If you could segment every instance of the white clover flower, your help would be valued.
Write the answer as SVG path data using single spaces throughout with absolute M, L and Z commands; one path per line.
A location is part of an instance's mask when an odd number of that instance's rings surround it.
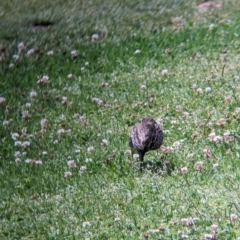
M 226 141 L 232 141 L 233 139 L 231 136 L 231 132 L 228 130 L 224 132 L 223 135 L 223 139 Z
M 127 155 L 131 155 L 131 150 L 126 150 L 125 153 Z
M 17 133 L 12 133 L 11 136 L 13 140 L 17 140 L 18 137 L 19 139 L 19 134 Z
M 162 76 L 167 76 L 168 75 L 168 71 L 169 70 L 165 69 L 163 70 L 162 71 Z
M 224 137 L 229 137 L 231 134 L 232 133 L 228 130 L 226 130 L 223 134 Z
M 216 168 L 220 165 L 218 163 L 214 163 L 213 166 L 213 168 Z
M 74 58 L 78 57 L 77 56 L 77 51 L 76 50 L 72 50 L 71 52 L 71 56 Z
M 214 233 L 217 233 L 218 231 L 218 225 L 214 224 L 211 226 L 211 228 Z
M 170 132 L 171 131 L 166 129 L 162 131 L 165 133 L 163 134 L 169 134 Z
M 103 87 L 108 87 L 109 85 L 110 84 L 106 82 L 102 82 L 101 85 Z
M 195 153 L 189 153 L 187 156 L 187 158 L 191 158 L 189 159 L 193 158 L 194 154 Z
M 99 39 L 99 35 L 97 34 L 93 34 L 91 38 L 92 42 L 94 42 L 98 40 Z
M 26 159 L 25 162 L 27 163 L 31 163 L 33 161 L 30 159 Z
M 73 75 L 72 74 L 68 74 L 67 77 L 67 78 L 71 79 L 69 78 L 72 78 Z
M 121 220 L 120 217 L 116 217 L 114 220 L 115 222 L 119 222 Z
M 149 228 L 148 233 L 154 234 L 155 233 L 159 233 L 161 231 L 158 229 L 150 229 Z
M 206 87 L 205 90 L 206 93 L 211 92 L 211 87 Z
M 182 169 L 181 167 L 181 173 L 184 175 L 188 173 L 188 171 L 187 167 L 183 167 Z
M 95 147 L 91 146 L 87 148 L 87 151 L 90 152 L 94 150 L 94 148 Z
M 43 151 L 42 154 L 43 155 L 47 155 L 48 154 L 47 151 Z
M 96 103 L 101 106 L 103 103 L 104 102 L 100 99 L 95 97 L 91 99 L 93 100 L 92 101 Z
M 235 111 L 236 114 L 240 114 L 240 107 L 237 107 Z
M 74 118 L 80 118 L 80 114 L 79 113 L 75 113 L 74 116 Z
M 104 146 L 108 146 L 108 140 L 107 139 L 103 139 L 102 142 L 103 147 Z
M 230 220 L 233 222 L 235 222 L 237 220 L 238 216 L 235 214 L 231 214 L 230 216 Z
M 64 174 L 65 177 L 67 178 L 72 176 L 72 173 L 70 171 L 66 171 Z
M 39 78 L 37 82 L 39 84 L 44 83 L 48 83 L 49 79 L 50 78 L 46 75 L 45 75 L 43 76 L 41 77 L 43 78 Z
M 37 96 L 37 92 L 35 91 L 31 91 L 30 93 L 30 97 L 33 98 Z
M 203 92 L 202 88 L 197 88 L 196 91 L 197 93 L 202 94 Z
M 9 125 L 9 121 L 5 120 L 3 122 L 3 126 L 8 126 Z
M 185 118 L 189 118 L 190 114 L 189 113 L 185 111 L 184 113 L 183 111 L 183 115 Z
M 101 100 L 100 101 L 99 99 L 98 104 L 100 107 L 103 103 L 103 101 Z
M 206 147 L 203 149 L 204 157 L 209 158 L 213 157 L 212 156 L 211 150 L 207 147 Z
M 223 139 L 223 137 L 221 136 L 215 136 L 213 140 L 213 142 L 218 143 L 222 141 Z
M 202 235 L 202 239 L 205 240 L 210 239 L 214 239 L 214 234 L 209 234 L 205 233 Z
M 17 158 L 21 156 L 21 152 L 20 151 L 16 151 L 14 154 L 15 157 Z
M 17 61 L 19 59 L 19 55 L 15 54 L 14 56 L 13 54 L 13 59 Z
M 181 238 L 184 239 L 188 239 L 189 238 L 188 235 L 184 234 L 181 234 Z
M 182 224 L 186 225 L 187 226 L 192 226 L 194 223 L 194 219 L 191 217 L 187 217 L 189 218 L 182 218 L 181 220 Z
M 216 124 L 216 125 L 220 126 L 224 126 L 226 124 L 226 120 L 222 119 L 221 119 L 217 121 Z
M 57 195 L 55 196 L 56 200 L 61 200 L 62 199 L 61 195 Z
M 48 51 L 47 54 L 48 56 L 52 56 L 54 53 L 54 51 L 52 50 Z
M 35 50 L 33 49 L 29 49 L 31 50 L 28 50 L 26 55 L 28 56 L 32 56 L 35 52 Z
M 26 134 L 27 132 L 27 127 L 23 127 L 21 131 L 22 131 L 23 134 Z
M 25 148 L 30 146 L 30 142 L 29 141 L 26 141 L 22 142 L 22 147 L 24 147 Z
M 41 119 L 40 123 L 43 129 L 46 125 L 47 120 L 44 118 L 45 119 Z
M 81 166 L 80 168 L 80 172 L 83 172 L 87 170 L 86 166 Z
M 213 141 L 216 135 L 215 132 L 213 132 L 208 135 L 208 136 L 211 141 Z
M 92 159 L 90 158 L 86 158 L 85 161 L 86 163 L 91 162 L 92 162 Z
M 0 97 L 0 105 L 3 105 L 5 103 L 6 99 L 4 97 Z
M 67 163 L 67 165 L 71 168 L 76 168 L 77 167 L 75 161 L 73 160 L 69 160 Z
M 28 108 L 32 107 L 31 106 L 31 103 L 26 103 L 25 107 L 26 106 Z
M 16 163 L 21 162 L 21 159 L 20 158 L 16 158 L 15 161 Z
M 62 128 L 57 131 L 57 132 L 59 135 L 65 133 L 65 129 Z
M 146 85 L 142 84 L 144 85 L 141 85 L 140 89 L 141 87 L 141 90 L 145 91 L 147 89 Z
M 215 26 L 212 22 L 209 26 L 209 30 L 212 30 Z
M 42 165 L 42 161 L 40 160 L 35 160 L 35 164 L 38 165 Z
M 144 106 L 148 106 L 149 104 L 150 103 L 146 102 L 145 101 Z
M 138 49 L 136 49 L 135 52 L 135 54 L 140 54 L 142 52 Z
M 14 144 L 14 146 L 22 146 L 22 142 L 20 141 L 15 141 Z
M 67 97 L 65 96 L 62 97 L 62 102 L 60 103 L 65 104 L 66 104 L 67 100 Z
M 181 141 L 175 141 L 172 146 L 175 150 L 176 149 L 180 148 L 181 144 L 182 145 Z
M 57 139 L 53 141 L 54 144 L 58 144 L 59 142 Z
M 85 122 L 86 122 L 86 117 L 85 116 L 81 116 L 79 117 L 80 121 Z
M 101 99 L 94 97 L 93 97 L 92 100 L 92 102 L 97 102 Z
M 50 79 L 49 78 L 47 75 L 44 75 L 42 78 L 43 81 L 46 82 Z
M 24 49 L 25 51 L 25 46 L 23 42 L 20 42 L 18 45 L 18 49 L 19 53 L 23 51 Z
M 197 171 L 201 171 L 203 167 L 203 162 L 202 161 L 198 161 L 196 164 L 195 168 Z
M 133 158 L 139 158 L 139 154 L 133 154 Z
M 197 84 L 193 84 L 192 87 L 192 89 L 197 90 L 198 88 Z
M 110 129 L 105 132 L 108 134 L 112 134 L 112 129 L 111 131 Z
M 72 131 L 73 130 L 69 129 L 65 131 L 67 132 L 65 133 L 69 133 L 69 135 Z
M 85 227 L 90 227 L 91 226 L 90 222 L 86 221 L 84 222 L 83 222 L 82 226 Z
M 24 110 L 22 113 L 22 117 L 23 119 L 27 119 L 31 116 L 30 115 L 28 110 Z

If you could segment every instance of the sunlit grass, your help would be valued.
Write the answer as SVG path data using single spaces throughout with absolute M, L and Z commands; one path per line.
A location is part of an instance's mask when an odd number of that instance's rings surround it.
M 29 7 L 17 4 L 14 12 L 7 1 L 0 4 L 0 52 L 0 134 L 1 138 L 0 167 L 1 199 L 0 203 L 1 217 L 0 239 L 178 239 L 236 239 L 240 238 L 239 223 L 239 177 L 238 162 L 240 158 L 239 133 L 240 110 L 239 39 L 238 1 L 227 1 L 219 8 L 200 11 L 198 1 L 149 1 L 145 3 L 134 2 L 96 1 L 89 2 L 74 2 L 24 1 Z M 146 154 L 144 173 L 139 173 L 139 160 L 131 157 L 128 145 L 130 128 L 139 119 L 147 116 L 162 119 L 165 136 L 162 149 Z

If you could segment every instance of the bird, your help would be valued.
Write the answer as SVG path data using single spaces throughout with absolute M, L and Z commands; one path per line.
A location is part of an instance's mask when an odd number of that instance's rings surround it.
M 130 134 L 129 145 L 131 149 L 132 157 L 133 153 L 137 151 L 140 161 L 140 171 L 142 172 L 143 168 L 143 164 L 144 158 L 145 153 L 151 150 L 155 150 L 159 149 L 162 144 L 164 135 L 162 127 L 153 119 L 149 117 L 147 117 L 138 121 L 133 127 Z

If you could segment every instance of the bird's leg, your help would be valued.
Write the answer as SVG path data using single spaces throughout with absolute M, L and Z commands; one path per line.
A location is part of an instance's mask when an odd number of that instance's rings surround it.
M 140 172 L 144 171 L 143 170 L 143 165 L 144 157 L 144 153 L 142 152 L 137 153 L 139 154 L 140 164 Z
M 134 150 L 131 146 L 131 156 L 133 159 Z
M 131 139 L 130 137 L 129 144 L 131 151 L 131 155 L 133 159 L 134 150 L 135 150 L 133 146 L 133 144 Z

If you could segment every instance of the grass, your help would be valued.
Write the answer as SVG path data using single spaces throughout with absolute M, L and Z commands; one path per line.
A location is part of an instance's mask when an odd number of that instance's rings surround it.
M 200 1 L 97 1 L 25 1 L 21 4 L 16 1 L 4 1 L 0 3 L 0 134 L 1 140 L 0 165 L 1 207 L 0 239 L 202 239 L 240 239 L 239 220 L 239 186 L 240 172 L 238 168 L 240 158 L 239 129 L 240 114 L 239 75 L 240 24 L 238 14 L 239 2 L 235 0 L 225 0 L 220 9 L 199 10 Z M 164 143 L 161 150 L 147 153 L 145 157 L 145 168 L 143 173 L 139 173 L 139 161 L 129 155 L 128 139 L 131 126 L 139 119 L 146 116 L 162 119 L 165 133 Z M 20 53 L 17 45 L 24 42 L 25 49 Z M 92 41 L 93 34 L 98 34 L 98 40 Z

